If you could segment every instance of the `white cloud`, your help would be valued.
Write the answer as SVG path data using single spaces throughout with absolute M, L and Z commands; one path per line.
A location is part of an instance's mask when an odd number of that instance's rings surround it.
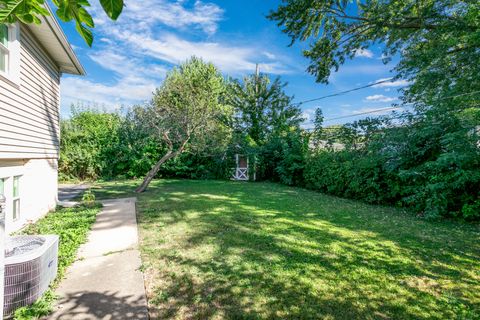
M 355 51 L 355 57 L 362 57 L 369 58 L 373 58 L 374 55 L 373 52 L 367 49 L 358 49 L 356 50 Z
M 408 85 L 408 81 L 406 80 L 397 80 L 395 81 L 385 82 L 372 86 L 374 88 L 382 88 L 395 87 L 399 87 Z M 390 80 L 393 78 L 382 78 L 377 80 L 373 83 Z
M 150 99 L 152 93 L 165 76 L 167 71 L 164 66 L 157 64 L 149 64 L 135 57 L 126 57 L 110 49 L 93 52 L 89 56 L 91 59 L 103 68 L 112 71 L 112 78 L 110 81 L 98 82 L 84 78 L 72 77 L 62 78 L 61 87 L 62 104 L 63 108 L 68 107 L 72 104 L 79 102 L 90 105 L 101 105 L 109 110 L 113 110 L 123 105 L 129 105 L 142 103 Z
M 196 56 L 213 63 L 222 71 L 236 76 L 254 72 L 256 63 L 259 63 L 262 72 L 280 74 L 291 72 L 292 68 L 285 61 L 284 57 L 262 50 L 260 45 L 253 44 L 241 45 L 236 42 L 211 40 L 223 18 L 224 10 L 213 2 L 191 1 L 144 0 L 128 2 L 119 20 L 114 23 L 108 20 L 98 3 L 93 3 L 92 11 L 96 24 L 95 50 L 89 52 L 87 57 L 107 71 L 99 79 L 65 77 L 61 86 L 63 108 L 78 101 L 103 105 L 108 109 L 113 109 L 121 105 L 129 105 L 143 102 L 150 99 L 152 92 L 161 83 L 168 69 L 175 65 L 183 62 L 192 56 Z M 204 39 L 198 40 L 198 31 L 205 33 Z
M 194 2 L 193 6 L 187 7 L 188 2 L 182 1 L 152 0 L 143 0 L 141 1 L 132 1 L 127 3 L 118 21 L 118 24 L 130 26 L 126 29 L 145 32 L 151 32 L 152 27 L 157 26 L 161 24 L 176 29 L 183 29 L 192 28 L 199 29 L 210 35 L 215 33 L 218 28 L 218 24 L 223 18 L 224 10 L 214 3 L 205 3 L 198 0 Z M 101 26 L 106 24 L 111 28 L 111 23 L 106 19 L 102 9 L 97 4 L 93 11 L 96 24 Z
M 315 115 L 316 109 L 319 107 L 314 107 L 316 108 L 310 108 L 302 110 L 302 116 L 305 120 L 303 121 L 308 122 L 313 122 L 315 119 Z
M 92 52 L 89 57 L 103 68 L 114 72 L 124 77 L 134 78 L 138 77 L 143 80 L 146 77 L 159 79 L 164 77 L 167 71 L 166 67 L 158 64 L 149 64 L 138 58 L 134 57 L 126 57 L 115 52 L 111 49 Z
M 153 58 L 175 64 L 183 62 L 192 56 L 196 56 L 202 58 L 207 61 L 212 62 L 224 72 L 235 73 L 248 71 L 252 73 L 255 69 L 255 64 L 254 59 L 258 57 L 258 49 L 251 47 L 246 47 L 224 44 L 217 42 L 202 41 L 196 42 L 179 38 L 177 35 L 165 33 L 158 38 L 154 38 L 144 34 L 137 33 L 133 33 L 127 30 L 115 30 L 112 33 L 115 38 L 129 45 L 131 49 L 140 51 L 148 55 Z M 264 62 L 260 64 L 262 71 L 270 73 L 279 74 L 287 73 L 288 69 L 279 62 Z
M 261 53 L 263 54 L 263 55 L 269 59 L 273 60 L 274 59 L 277 57 L 272 53 L 267 51 L 265 51 Z
M 365 101 L 376 102 L 391 102 L 396 100 L 396 98 L 390 97 L 388 97 L 384 95 L 378 94 L 374 94 L 376 95 L 367 96 L 365 99 Z
M 109 110 L 113 110 L 123 105 L 131 105 L 144 102 L 149 99 L 156 86 L 155 82 L 147 81 L 139 82 L 137 78 L 133 80 L 124 78 L 112 84 L 104 84 L 81 78 L 75 77 L 65 77 L 62 81 L 61 87 L 62 103 L 63 107 L 67 107 L 78 102 L 94 105 L 101 105 Z

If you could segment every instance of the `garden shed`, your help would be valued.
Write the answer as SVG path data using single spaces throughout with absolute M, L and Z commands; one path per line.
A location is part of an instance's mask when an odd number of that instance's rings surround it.
M 242 181 L 246 181 L 250 180 L 249 177 L 249 158 L 247 155 L 241 154 L 235 154 L 235 161 L 236 165 L 232 178 L 234 180 Z M 255 180 L 255 172 L 253 178 L 253 180 Z

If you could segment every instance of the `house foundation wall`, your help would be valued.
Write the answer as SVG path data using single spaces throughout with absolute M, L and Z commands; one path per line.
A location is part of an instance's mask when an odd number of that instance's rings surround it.
M 30 222 L 34 222 L 56 207 L 58 190 L 58 163 L 56 159 L 24 159 L 20 160 L 0 160 L 0 193 L 3 186 L 3 193 L 7 200 L 6 203 L 5 228 L 7 234 L 17 231 Z

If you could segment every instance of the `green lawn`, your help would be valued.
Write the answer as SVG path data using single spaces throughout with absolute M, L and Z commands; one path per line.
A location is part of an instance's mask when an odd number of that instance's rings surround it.
M 215 181 L 155 180 L 147 192 L 140 195 L 138 205 L 142 256 L 152 319 L 356 319 L 480 319 L 480 226 L 451 222 L 428 222 L 394 208 L 365 205 L 358 202 L 336 198 L 305 190 L 267 183 L 242 183 Z M 129 196 L 139 181 L 100 183 L 94 190 L 99 198 Z

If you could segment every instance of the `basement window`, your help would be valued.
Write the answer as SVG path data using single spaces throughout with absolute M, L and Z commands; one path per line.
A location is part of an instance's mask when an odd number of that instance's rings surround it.
M 17 220 L 20 216 L 20 181 L 21 176 L 15 176 L 13 179 L 13 221 Z
M 0 24 L 0 72 L 6 74 L 8 73 L 9 61 L 9 54 L 10 52 L 8 46 L 9 48 L 9 28 L 4 24 Z
M 0 178 L 0 195 L 4 195 L 6 193 L 4 192 L 5 186 L 5 180 L 4 178 Z

